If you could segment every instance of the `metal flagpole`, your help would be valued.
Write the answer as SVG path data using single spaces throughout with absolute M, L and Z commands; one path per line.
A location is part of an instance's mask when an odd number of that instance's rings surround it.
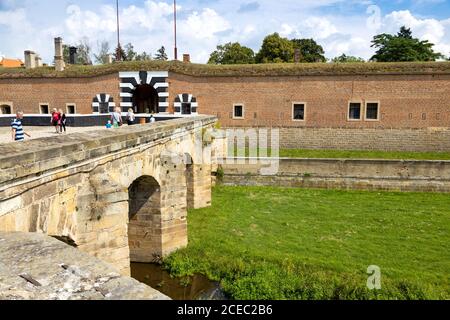
M 177 40 L 177 13 L 176 4 L 176 0 L 174 0 L 174 39 L 175 43 L 174 50 L 174 60 L 178 60 Z
M 120 46 L 120 29 L 119 12 L 119 0 L 116 0 L 117 21 L 117 49 L 118 49 L 116 53 L 116 59 L 119 61 L 123 60 L 122 59 L 121 54 L 121 50 L 119 50 Z

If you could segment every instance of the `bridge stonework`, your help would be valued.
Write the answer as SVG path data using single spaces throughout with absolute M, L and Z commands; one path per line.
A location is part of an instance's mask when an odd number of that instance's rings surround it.
M 123 274 L 130 275 L 130 257 L 132 262 L 151 262 L 187 245 L 187 209 L 211 205 L 211 162 L 212 144 L 202 141 L 203 133 L 215 125 L 216 117 L 201 116 L 187 119 L 181 119 L 150 125 L 136 126 L 106 131 L 100 131 L 36 140 L 18 144 L 8 144 L 0 146 L 0 231 L 38 232 L 65 239 L 75 243 L 79 249 L 112 264 Z

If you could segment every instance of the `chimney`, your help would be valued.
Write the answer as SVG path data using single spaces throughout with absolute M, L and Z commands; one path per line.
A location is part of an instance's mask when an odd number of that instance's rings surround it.
M 26 69 L 34 69 L 36 66 L 36 56 L 35 52 L 28 50 L 24 52 L 25 58 L 25 65 Z
M 183 54 L 183 63 L 188 63 L 192 62 L 190 60 L 190 54 Z
M 106 63 L 108 64 L 112 64 L 114 62 L 114 58 L 112 54 L 108 54 L 106 59 Z
M 59 37 L 54 39 L 55 47 L 55 67 L 56 71 L 64 71 L 65 65 L 63 57 L 63 45 L 62 38 Z
M 73 65 L 76 64 L 76 59 L 77 47 L 70 47 L 69 50 L 70 57 L 69 59 L 69 63 Z
M 43 66 L 42 62 L 42 58 L 38 55 L 36 55 L 35 58 L 35 66 L 37 67 L 41 67 Z

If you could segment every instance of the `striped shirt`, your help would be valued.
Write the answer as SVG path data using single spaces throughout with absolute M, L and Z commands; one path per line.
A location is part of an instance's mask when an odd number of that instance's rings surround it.
M 12 129 L 15 129 L 15 141 L 23 141 L 24 139 L 24 129 L 23 131 L 22 121 L 19 119 L 14 119 L 11 124 Z

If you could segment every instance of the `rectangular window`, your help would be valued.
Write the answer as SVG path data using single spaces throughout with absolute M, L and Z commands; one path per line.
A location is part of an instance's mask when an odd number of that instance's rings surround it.
M 40 114 L 49 114 L 49 105 L 47 104 L 40 104 Z
M 244 117 L 244 106 L 240 104 L 236 104 L 238 105 L 234 105 L 233 116 L 234 119 L 243 119 Z
M 0 114 L 12 114 L 12 107 L 9 105 L 1 105 L 0 108 Z
M 361 103 L 359 102 L 351 102 L 350 104 L 349 102 L 349 107 L 348 120 L 361 120 Z
M 374 121 L 379 120 L 380 111 L 379 108 L 379 103 L 377 102 L 367 102 L 366 105 L 366 114 L 365 119 L 370 121 L 370 120 Z
M 304 121 L 305 119 L 305 104 L 303 103 L 294 103 L 293 106 L 293 120 L 298 121 Z
M 74 104 L 67 104 L 66 106 L 67 112 L 66 110 L 67 114 L 75 114 L 76 112 L 76 105 Z

